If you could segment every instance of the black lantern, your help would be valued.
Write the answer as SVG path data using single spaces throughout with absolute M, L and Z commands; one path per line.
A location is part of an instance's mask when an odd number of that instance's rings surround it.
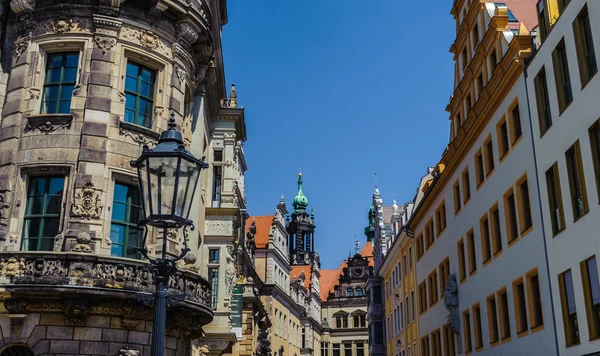
M 131 161 L 131 165 L 137 169 L 144 216 L 138 225 L 145 228 L 144 240 L 140 249 L 141 254 L 149 261 L 149 268 L 155 276 L 156 286 L 153 298 L 154 308 L 154 314 L 152 335 L 151 356 L 163 356 L 165 335 L 167 302 L 170 296 L 168 287 L 169 277 L 177 271 L 176 263 L 184 257 L 189 250 L 187 246 L 187 228 L 194 229 L 193 222 L 189 219 L 189 215 L 193 197 L 199 180 L 200 171 L 209 166 L 202 159 L 198 159 L 185 149 L 181 133 L 175 130 L 175 122 L 173 112 L 167 130 L 161 134 L 157 146 L 151 150 L 145 145 L 141 155 L 137 160 Z M 163 229 L 162 249 L 160 257 L 152 258 L 148 255 L 146 248 L 146 241 L 148 234 L 147 225 Z M 171 257 L 167 256 L 167 231 L 170 229 L 183 227 L 183 247 L 179 256 Z M 137 295 L 146 303 L 146 295 Z
M 202 168 L 207 168 L 208 164 L 192 155 L 184 146 L 181 133 L 175 130 L 175 121 L 173 113 L 167 130 L 162 132 L 156 147 L 150 150 L 146 145 L 141 155 L 137 160 L 131 162 L 132 166 L 137 168 L 144 215 L 144 220 L 139 224 L 160 227 L 176 228 L 192 225 L 189 215 L 194 195 Z

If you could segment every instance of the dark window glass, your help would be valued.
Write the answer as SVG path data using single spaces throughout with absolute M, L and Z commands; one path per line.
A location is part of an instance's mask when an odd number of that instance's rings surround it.
M 506 201 L 507 206 L 506 206 L 508 214 L 507 219 L 508 217 L 508 241 L 511 242 L 518 238 L 519 233 L 518 230 L 517 214 L 516 207 L 515 197 L 511 188 L 511 193 L 507 196 Z
M 477 328 L 479 330 L 476 330 L 475 335 L 476 336 L 475 345 L 477 349 L 483 347 L 483 341 L 482 324 L 481 311 L 479 307 L 478 307 L 476 308 L 475 309 L 475 316 Z
M 586 309 L 588 320 L 589 338 L 596 338 L 600 337 L 600 284 L 596 259 L 597 258 L 593 257 L 584 262 L 582 269 L 582 273 L 586 305 Z
M 534 275 L 529 279 L 529 283 L 531 283 L 531 292 L 533 300 L 533 314 L 532 327 L 536 327 L 542 325 L 543 325 L 543 317 L 541 295 L 540 290 L 539 279 L 538 275 Z
M 209 249 L 209 262 L 212 263 L 218 263 L 219 261 L 219 249 Z
M 69 52 L 67 53 L 61 53 L 49 54 L 47 58 L 46 70 L 42 98 L 42 105 L 41 114 L 52 114 L 61 113 L 66 114 L 70 113 L 72 93 L 76 84 L 79 55 L 79 52 Z
M 222 167 L 220 166 L 214 166 L 213 169 L 213 175 L 212 198 L 212 207 L 217 208 L 221 207 L 220 206 L 221 199 L 222 179 Z
M 518 321 L 517 326 L 517 332 L 522 332 L 528 330 L 528 324 L 526 303 L 524 286 L 521 281 L 515 288 L 516 292 L 516 304 Z
M 528 187 L 528 183 L 529 182 L 525 181 L 520 184 L 519 188 L 522 201 L 523 215 L 523 222 L 522 231 L 526 230 L 532 226 L 532 219 L 530 202 L 529 195 Z
M 156 75 L 154 70 L 133 62 L 128 62 L 126 70 L 125 89 L 125 94 L 126 98 L 125 105 L 125 121 L 149 128 L 153 127 L 152 126 L 153 106 Z
M 588 10 L 586 5 L 573 24 L 578 61 L 582 86 L 585 86 L 593 76 L 597 73 L 598 69 L 595 52 L 589 15 Z
M 215 150 L 214 153 L 214 162 L 222 162 L 223 158 L 223 151 L 221 150 Z
M 536 101 L 538 114 L 538 118 L 540 129 L 540 134 L 544 135 L 547 130 L 552 126 L 552 121 L 549 98 L 547 86 L 546 72 L 544 66 L 542 68 L 535 78 L 534 83 L 536 94 Z
M 143 214 L 141 204 L 139 187 L 115 183 L 114 190 L 110 235 L 111 241 L 111 255 L 115 256 L 131 258 L 140 258 L 139 250 L 142 246 L 143 230 L 138 227 L 138 223 L 142 218 Z
M 208 275 L 211 288 L 211 297 L 210 301 L 212 310 L 217 308 L 218 300 L 218 292 L 219 284 L 218 286 L 219 278 L 218 268 L 208 268 Z
M 587 197 L 583 172 L 583 167 L 581 161 L 581 154 L 579 144 L 577 141 L 566 153 L 566 157 L 572 206 L 574 219 L 577 219 L 587 213 L 588 207 Z
M 567 51 L 564 40 L 559 43 L 552 55 L 555 74 L 556 88 L 558 97 L 560 112 L 562 113 L 573 100 L 573 96 L 568 65 Z
M 493 299 L 489 300 L 489 305 L 488 310 L 490 321 L 491 328 L 489 333 L 490 339 L 490 343 L 493 343 L 499 341 L 498 324 L 497 312 L 496 301 L 494 297 Z
M 26 346 L 22 345 L 13 345 L 15 346 L 10 346 L 4 349 L 0 354 L 0 356 L 35 356 L 34 352 Z
M 577 314 L 571 270 L 569 270 L 559 275 L 560 292 L 563 316 L 566 345 L 578 344 L 580 340 L 579 335 Z
M 502 123 L 499 128 L 499 140 L 500 158 L 502 158 L 508 153 L 509 147 L 508 131 L 506 122 L 502 122 Z
M 513 129 L 512 136 L 512 143 L 514 144 L 522 135 L 522 130 L 520 112 L 519 106 L 518 104 L 512 109 L 511 114 L 512 123 Z
M 24 218 L 24 225 L 22 239 L 22 250 L 27 251 L 52 251 L 54 246 L 54 239 L 58 235 L 61 216 L 63 191 L 64 189 L 64 177 L 34 177 L 29 180 L 29 184 L 27 197 L 27 201 Z
M 502 311 L 502 336 L 501 334 L 502 339 L 505 339 L 510 337 L 511 335 L 510 328 L 509 307 L 508 303 L 508 299 L 506 291 L 503 291 L 500 295 L 500 307 Z
M 546 173 L 546 182 L 548 194 L 549 206 L 552 229 L 554 235 L 563 230 L 564 226 L 564 213 L 562 203 L 562 194 L 560 190 L 560 181 L 557 164 L 555 163 Z

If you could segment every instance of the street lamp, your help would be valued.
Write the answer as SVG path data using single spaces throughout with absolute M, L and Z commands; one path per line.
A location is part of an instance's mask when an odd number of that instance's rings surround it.
M 141 195 L 144 218 L 138 223 L 146 229 L 140 253 L 149 261 L 149 267 L 156 279 L 156 287 L 154 299 L 154 317 L 151 352 L 151 356 L 162 356 L 164 352 L 164 343 L 169 277 L 177 271 L 176 263 L 184 257 L 189 250 L 187 243 L 187 229 L 194 230 L 193 221 L 188 218 L 201 169 L 208 168 L 208 164 L 202 159 L 198 159 L 185 149 L 181 133 L 176 130 L 173 112 L 168 127 L 160 136 L 157 146 L 151 149 L 144 145 L 142 154 L 137 160 L 131 161 L 131 166 L 137 169 L 139 184 Z M 163 229 L 163 235 L 161 257 L 151 258 L 148 254 L 146 243 L 148 233 L 147 226 L 151 226 Z M 167 257 L 167 230 L 183 228 L 184 244 L 180 254 L 176 257 Z

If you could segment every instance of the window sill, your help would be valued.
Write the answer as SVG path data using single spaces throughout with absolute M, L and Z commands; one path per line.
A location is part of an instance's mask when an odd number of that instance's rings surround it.
M 582 215 L 581 215 L 573 220 L 574 224 L 575 223 L 581 219 L 586 216 L 589 211 L 589 209 L 587 210 L 585 210 Z
M 530 226 L 526 229 L 520 233 L 520 238 L 523 238 L 533 230 L 533 225 Z
M 566 344 L 565 347 L 568 348 L 576 346 L 579 346 L 580 344 L 580 342 L 574 342 L 576 343 Z
M 467 204 L 471 201 L 471 197 L 468 198 L 468 199 L 463 202 L 463 208 L 466 207 Z M 599 203 L 600 205 L 600 202 Z
M 518 236 L 513 239 L 514 240 L 508 241 L 508 246 L 509 248 L 515 245 L 519 240 L 519 236 Z
M 123 121 L 119 121 L 119 130 L 122 134 L 125 130 L 129 133 L 133 133 L 145 136 L 151 139 L 151 140 L 158 141 L 160 134 L 156 132 L 149 128 L 131 123 Z
M 540 331 L 544 330 L 544 325 L 542 324 L 543 325 L 539 325 L 531 328 L 531 332 L 532 334 Z
M 561 109 L 560 106 L 560 102 L 559 105 L 559 117 L 563 115 L 571 105 L 573 103 L 574 99 L 572 98 L 570 102 L 565 105 L 565 107 Z
M 486 180 L 488 180 L 495 171 L 495 167 L 489 171 L 486 175 Z
M 582 83 L 581 91 L 582 90 L 592 81 L 592 80 L 596 75 L 598 71 L 597 71 L 591 75 L 585 83 Z
M 517 338 L 521 338 L 525 336 L 529 335 L 529 330 L 525 330 L 517 333 Z
M 483 262 L 483 265 L 485 268 L 488 264 L 492 262 L 492 257 L 489 258 Z
M 566 229 L 567 228 L 564 228 L 555 232 L 554 231 L 552 236 L 553 238 L 556 237 Z
M 73 120 L 73 114 L 41 114 L 39 115 L 31 115 L 27 117 L 26 130 L 29 131 L 39 130 L 40 132 L 48 134 L 59 129 L 69 129 Z
M 477 275 L 477 271 L 476 269 L 470 272 L 469 273 L 469 278 L 473 277 L 476 273 Z
M 512 337 L 510 336 L 508 336 L 506 337 L 502 339 L 501 338 L 501 343 L 504 344 L 511 341 Z
M 501 157 L 500 155 L 499 162 L 501 165 L 503 162 L 508 156 L 510 152 L 507 148 L 507 150 Z
M 499 345 L 500 343 L 499 341 L 495 341 L 495 342 L 490 343 L 490 347 L 492 348 Z
M 511 144 L 511 149 L 513 149 L 519 144 L 522 139 L 523 136 L 521 135 L 519 138 L 512 143 Z
M 493 254 L 493 258 L 494 260 L 502 255 L 504 250 L 502 249 L 498 251 Z
M 597 336 L 589 338 L 589 341 L 592 342 L 592 341 L 596 341 L 600 340 L 600 336 Z

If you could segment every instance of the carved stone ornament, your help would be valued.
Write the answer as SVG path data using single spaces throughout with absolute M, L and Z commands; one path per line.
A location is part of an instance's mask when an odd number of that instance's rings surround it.
M 59 129 L 70 129 L 73 118 L 72 115 L 66 114 L 57 114 L 55 115 L 32 115 L 27 118 L 26 129 L 30 131 L 38 130 L 43 133 L 49 133 L 55 131 Z
M 130 138 L 137 143 L 141 145 L 157 145 L 158 139 L 159 134 L 154 132 L 149 129 L 136 125 L 124 122 L 120 122 L 119 127 L 119 132 L 123 135 Z
M 19 14 L 25 11 L 31 11 L 34 9 L 36 5 L 35 0 L 11 0 L 10 5 L 11 9 L 17 14 Z
M 140 351 L 134 349 L 129 347 L 125 347 L 125 348 L 120 350 L 119 355 L 120 356 L 138 356 L 140 352 Z
M 78 96 L 80 95 L 82 90 L 82 86 L 81 84 L 77 84 L 76 86 L 75 84 L 72 94 L 74 96 Z
M 90 20 L 85 18 L 73 18 L 67 20 L 63 19 L 55 20 L 49 20 L 38 23 L 33 33 L 34 36 L 37 36 L 47 34 L 53 34 L 76 33 L 90 33 L 92 25 Z
M 202 345 L 197 351 L 199 356 L 208 356 L 209 351 L 210 353 L 208 346 L 206 345 Z
M 117 43 L 117 39 L 113 37 L 100 36 L 96 35 L 94 38 L 94 42 L 95 42 L 99 49 L 101 49 L 103 54 L 105 54 L 114 47 Z M 123 96 L 122 102 L 124 102 L 124 98 Z
M 235 267 L 235 260 L 232 254 L 233 249 L 233 245 L 228 245 L 226 249 L 226 262 L 227 264 L 225 274 L 225 297 L 228 298 L 232 297 L 234 287 L 235 287 L 237 280 L 237 271 Z
M 177 25 L 177 31 L 179 36 L 183 39 L 190 45 L 194 44 L 197 40 L 198 40 L 199 36 L 198 32 L 195 30 L 193 26 L 186 22 L 182 22 Z
M 120 102 L 125 103 L 126 99 L 125 93 L 120 91 L 117 93 L 119 98 Z
M 447 283 L 445 287 L 444 300 L 444 305 L 449 312 L 447 318 L 447 322 L 450 328 L 454 333 L 459 334 L 460 332 L 459 324 L 458 305 L 459 305 L 458 298 L 458 285 L 454 274 L 450 274 Z
M 18 259 L 14 257 L 7 258 L 7 260 L 3 259 L 0 260 L 0 276 L 12 277 L 13 276 L 22 276 L 25 271 L 25 260 L 22 258 Z
M 30 99 L 34 99 L 36 100 L 40 98 L 40 96 L 41 90 L 38 88 L 29 88 Z
M 100 218 L 103 206 L 100 204 L 101 200 L 94 187 L 93 183 L 89 182 L 80 191 L 75 197 L 75 201 L 72 205 L 71 209 L 71 213 L 73 217 L 78 217 L 84 220 L 96 219 Z
M 7 211 L 9 207 L 8 202 L 8 194 L 6 191 L 2 191 L 1 193 L 0 191 L 0 225 L 7 226 L 8 226 L 8 216 Z
M 29 41 L 27 40 L 26 40 L 19 42 L 15 42 L 14 47 L 14 57 L 18 59 L 27 49 L 29 45 Z
M 186 69 L 179 65 L 176 66 L 176 71 L 175 71 L 180 83 L 181 83 L 185 82 L 188 78 L 188 72 Z
M 199 267 L 195 265 L 197 259 L 194 253 L 188 253 L 183 257 L 184 267 L 186 268 L 190 271 L 195 273 L 199 273 Z
M 139 37 L 140 43 L 141 45 L 151 49 L 155 49 L 158 45 L 159 41 L 158 36 L 151 31 L 141 30 Z
M 151 31 L 141 30 L 130 27 L 122 27 L 119 33 L 119 38 L 123 39 L 130 42 L 139 44 L 147 48 L 155 51 L 168 57 L 172 57 L 172 50 L 164 44 L 162 40 L 155 34 Z
M 92 253 L 93 251 L 89 245 L 91 241 L 91 237 L 88 232 L 82 231 L 77 234 L 76 238 L 77 244 L 72 250 L 74 252 L 88 253 Z

